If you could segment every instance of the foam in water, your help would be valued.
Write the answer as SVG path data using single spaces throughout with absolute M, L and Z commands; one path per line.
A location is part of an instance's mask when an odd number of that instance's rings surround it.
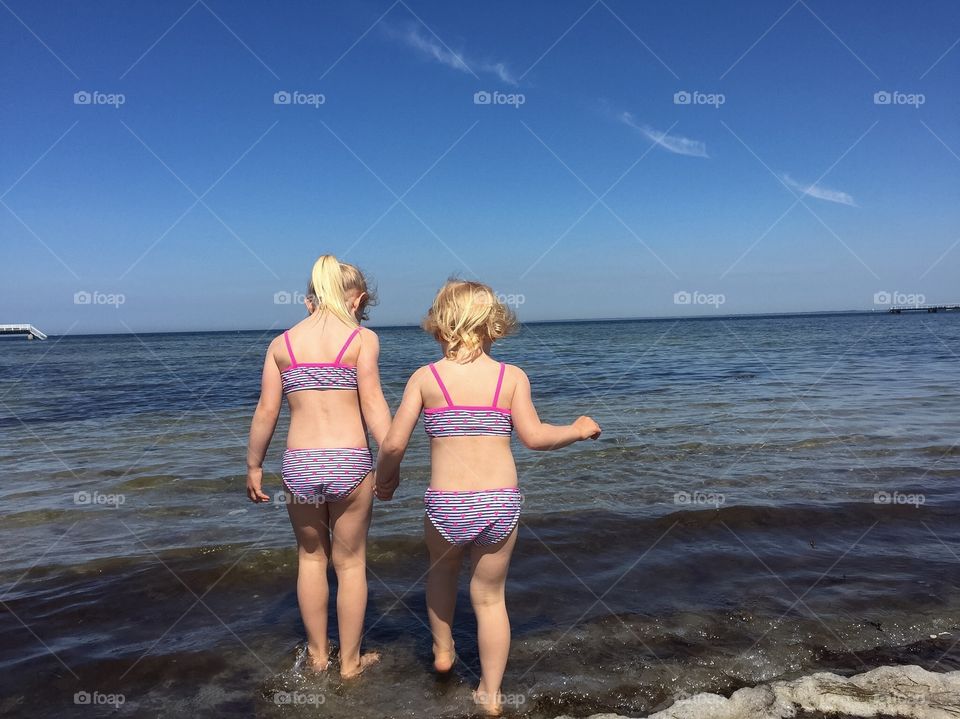
M 704 693 L 679 699 L 669 708 L 651 715 L 647 719 L 791 719 L 801 713 L 827 714 L 848 717 L 902 717 L 912 719 L 956 719 L 960 714 L 960 671 L 937 673 L 927 671 L 917 666 L 885 666 L 848 678 L 829 673 L 818 673 L 788 681 L 777 681 L 736 691 L 728 699 L 718 694 Z M 596 714 L 589 719 L 627 719 L 614 714 Z

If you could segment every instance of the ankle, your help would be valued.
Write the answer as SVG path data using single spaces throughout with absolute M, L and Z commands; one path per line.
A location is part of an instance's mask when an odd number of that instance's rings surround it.
M 499 704 L 501 696 L 500 688 L 490 689 L 488 688 L 481 682 L 478 686 L 475 692 L 475 697 L 478 702 L 486 705 L 495 704 Z

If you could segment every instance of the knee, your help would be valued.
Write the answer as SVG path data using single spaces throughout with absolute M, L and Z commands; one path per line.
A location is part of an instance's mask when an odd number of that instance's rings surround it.
M 318 533 L 311 536 L 310 535 L 297 537 L 297 556 L 301 562 L 323 562 L 325 565 L 329 559 L 328 550 L 322 538 Z
M 353 552 L 343 549 L 339 550 L 335 548 L 332 553 L 332 563 L 335 571 L 339 574 L 354 571 L 364 571 L 366 565 L 364 552 Z
M 492 587 L 484 583 L 472 581 L 470 585 L 470 590 L 471 602 L 475 608 L 491 608 L 501 606 L 505 606 L 505 594 L 502 586 L 496 586 Z
M 298 544 L 298 560 L 302 563 L 308 563 L 321 564 L 325 567 L 329 560 L 326 548 L 319 539 L 316 541 L 310 541 Z

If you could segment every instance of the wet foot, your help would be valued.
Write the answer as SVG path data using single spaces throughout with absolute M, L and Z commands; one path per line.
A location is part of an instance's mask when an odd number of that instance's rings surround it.
M 306 666 L 313 671 L 317 673 L 325 672 L 330 667 L 330 662 L 328 654 L 314 653 L 307 649 L 306 656 Z
M 493 693 L 487 693 L 478 689 L 473 691 L 473 699 L 475 704 L 480 711 L 481 715 L 491 717 L 498 717 L 502 715 L 502 709 L 499 692 Z
M 381 658 L 381 653 L 374 651 L 365 653 L 361 656 L 357 665 L 348 668 L 341 665 L 341 670 L 340 674 L 342 679 L 352 679 L 362 674 L 364 670 L 370 666 L 379 662 Z
M 434 668 L 437 673 L 442 674 L 448 674 L 452 669 L 456 662 L 455 645 L 448 649 L 440 649 L 435 644 L 433 648 L 434 658 Z

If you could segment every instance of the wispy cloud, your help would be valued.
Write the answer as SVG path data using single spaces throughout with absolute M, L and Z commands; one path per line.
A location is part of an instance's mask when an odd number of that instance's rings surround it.
M 677 135 L 670 135 L 646 125 L 637 123 L 631 113 L 623 112 L 620 116 L 620 121 L 637 131 L 660 147 L 676 154 L 698 157 L 709 158 L 704 142 Z
M 402 42 L 426 58 L 462 72 L 476 76 L 481 72 L 497 76 L 501 82 L 516 86 L 518 82 L 505 63 L 500 61 L 478 61 L 469 59 L 463 52 L 457 52 L 452 50 L 431 33 L 424 33 L 421 25 L 413 24 L 402 30 L 387 28 L 388 34 Z
M 850 206 L 857 206 L 852 196 L 845 192 L 828 188 L 815 184 L 806 185 L 796 181 L 784 172 L 781 176 L 782 181 L 790 188 L 799 192 L 804 195 L 827 201 Z

